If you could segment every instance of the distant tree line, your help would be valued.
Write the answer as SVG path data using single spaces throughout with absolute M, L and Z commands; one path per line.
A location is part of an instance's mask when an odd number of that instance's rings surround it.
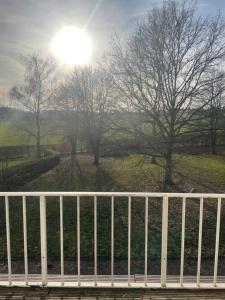
M 224 101 L 225 97 L 225 73 L 223 68 L 225 55 L 225 22 L 223 16 L 208 17 L 204 18 L 195 14 L 196 6 L 186 1 L 181 3 L 172 0 L 163 2 L 161 6 L 153 7 L 144 19 L 140 20 L 135 29 L 125 41 L 116 36 L 111 39 L 110 49 L 101 63 L 87 66 L 77 66 L 67 75 L 63 78 L 57 78 L 57 66 L 51 59 L 35 54 L 24 57 L 23 62 L 25 72 L 21 85 L 14 86 L 10 91 L 10 97 L 24 109 L 31 112 L 35 123 L 35 132 L 28 127 L 23 128 L 33 135 L 36 141 L 37 149 L 37 156 L 40 156 L 40 147 L 42 132 L 42 110 L 54 109 L 64 114 L 64 134 L 71 147 L 72 154 L 76 155 L 78 138 L 86 141 L 94 156 L 94 163 L 98 164 L 102 146 L 106 141 L 107 133 L 114 132 L 127 134 L 135 140 L 142 140 L 148 144 L 154 154 L 161 156 L 164 160 L 164 185 L 171 185 L 173 176 L 173 155 L 184 136 L 192 137 L 207 132 L 210 137 L 211 152 L 216 155 L 216 147 L 219 133 L 225 129 Z M 153 155 L 152 163 L 155 163 L 155 155 Z

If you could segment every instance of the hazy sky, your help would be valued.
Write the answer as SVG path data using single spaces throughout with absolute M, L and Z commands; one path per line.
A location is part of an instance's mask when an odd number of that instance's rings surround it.
M 21 69 L 17 61 L 17 55 L 40 50 L 46 53 L 50 53 L 50 43 L 53 36 L 65 25 L 74 25 L 82 28 L 88 21 L 98 1 L 96 0 L 0 0 L 0 90 L 6 89 L 11 85 L 19 81 L 21 73 Z M 94 49 L 94 57 L 104 51 L 107 47 L 109 38 L 114 32 L 125 35 L 132 30 L 136 20 L 139 16 L 143 15 L 154 5 L 158 5 L 162 0 L 102 0 L 93 17 L 87 27 L 87 31 L 92 40 Z M 214 14 L 221 10 L 224 14 L 225 8 L 225 0 L 198 0 L 199 13 L 204 14 Z

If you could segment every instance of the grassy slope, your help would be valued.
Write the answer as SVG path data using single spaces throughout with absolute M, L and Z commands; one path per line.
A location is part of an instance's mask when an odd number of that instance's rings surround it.
M 2 120 L 0 120 L 0 146 L 10 146 L 27 145 L 31 145 L 35 144 L 35 139 L 27 134 L 25 131 L 21 130 L 22 129 L 24 125 L 18 120 L 14 122 L 10 121 Z M 62 135 L 58 133 L 57 133 L 55 129 L 58 128 L 56 123 L 54 124 L 51 122 L 46 122 L 43 126 L 43 127 L 45 131 L 45 136 L 43 136 L 41 140 L 42 144 L 54 144 L 61 143 L 62 141 Z M 32 128 L 32 124 L 30 124 L 29 127 Z

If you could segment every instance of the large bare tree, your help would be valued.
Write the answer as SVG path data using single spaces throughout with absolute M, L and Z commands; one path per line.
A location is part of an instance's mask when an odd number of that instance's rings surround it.
M 134 110 L 144 112 L 153 126 L 155 132 L 160 138 L 161 142 L 157 149 L 165 159 L 165 169 L 164 182 L 172 185 L 172 172 L 173 168 L 172 159 L 177 137 L 187 129 L 189 122 L 198 111 L 204 107 L 200 99 L 211 80 L 206 74 L 224 58 L 225 50 L 225 26 L 222 17 L 218 16 L 212 19 L 199 17 L 195 13 L 196 8 L 187 2 L 179 3 L 175 1 L 165 1 L 161 6 L 150 10 L 146 18 L 138 23 L 136 29 L 126 42 L 121 43 L 118 38 L 113 38 L 109 57 L 110 65 L 116 85 L 131 103 Z
M 36 140 L 37 157 L 41 157 L 41 139 L 42 135 L 41 126 L 41 112 L 46 109 L 49 108 L 50 102 L 54 93 L 53 92 L 55 69 L 55 65 L 50 58 L 43 57 L 39 54 L 32 54 L 27 56 L 22 57 L 21 62 L 24 69 L 24 74 L 22 83 L 11 88 L 10 92 L 10 96 L 12 100 L 16 101 L 19 107 L 31 113 L 33 119 L 34 129 L 31 125 L 23 127 L 26 132 Z

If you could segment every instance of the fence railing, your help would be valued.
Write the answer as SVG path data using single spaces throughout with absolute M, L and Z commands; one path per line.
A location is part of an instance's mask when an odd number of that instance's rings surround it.
M 220 240 L 221 206 L 223 199 L 225 199 L 225 194 L 219 194 L 155 193 L 94 192 L 0 192 L 0 201 L 4 201 L 5 217 L 5 227 L 7 250 L 7 273 L 0 273 L 0 285 L 14 286 L 15 285 L 70 286 L 120 287 L 152 287 L 203 288 L 205 287 L 210 288 L 214 287 L 225 288 L 225 277 L 218 275 L 219 252 Z M 185 251 L 186 213 L 186 204 L 193 199 L 199 202 L 198 231 L 197 260 L 197 269 L 196 276 L 187 276 L 187 282 L 184 272 Z M 38 197 L 40 216 L 40 241 L 41 263 L 41 270 L 40 274 L 28 274 L 29 259 L 28 254 L 27 223 L 27 217 L 29 213 L 27 210 L 27 203 L 31 197 Z M 60 230 L 59 235 L 60 241 L 59 245 L 60 251 L 60 273 L 53 275 L 48 273 L 48 247 L 47 243 L 46 200 L 47 197 L 59 200 L 59 226 Z M 175 276 L 168 275 L 167 270 L 168 258 L 167 254 L 168 246 L 168 209 L 175 199 L 181 202 L 181 218 L 180 273 Z M 149 259 L 148 255 L 149 251 L 149 200 L 162 201 L 161 240 L 161 275 L 148 274 Z M 64 221 L 66 217 L 63 210 L 65 197 L 71 197 L 76 199 L 76 258 L 77 270 L 76 274 L 65 274 L 64 261 Z M 201 261 L 202 251 L 203 229 L 204 203 L 208 198 L 216 203 L 216 213 L 215 236 L 213 264 L 213 275 L 201 276 Z M 102 198 L 107 198 L 110 202 L 110 230 L 108 233 L 110 236 L 110 275 L 104 275 L 98 274 L 98 201 Z M 81 204 L 84 197 L 88 197 L 89 201 L 93 201 L 93 249 L 93 274 L 89 275 L 85 275 L 81 274 L 81 256 L 82 252 L 81 241 L 81 231 L 82 227 L 80 211 Z M 115 274 L 115 203 L 118 204 L 121 198 L 127 202 L 127 274 L 122 276 Z M 142 199 L 144 203 L 143 215 L 144 233 L 143 231 L 144 243 L 143 273 L 135 277 L 131 270 L 132 254 L 132 204 L 134 199 Z M 22 206 L 24 269 L 24 274 L 12 274 L 12 254 L 11 248 L 12 240 L 11 235 L 10 210 L 13 206 L 14 197 L 22 201 Z

